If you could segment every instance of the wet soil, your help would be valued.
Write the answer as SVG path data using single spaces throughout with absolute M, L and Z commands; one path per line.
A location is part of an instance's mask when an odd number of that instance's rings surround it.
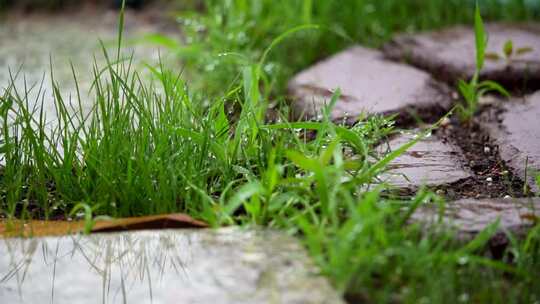
M 479 124 L 474 119 L 471 123 L 465 124 L 461 123 L 457 118 L 453 118 L 450 125 L 440 130 L 439 134 L 443 136 L 460 148 L 463 156 L 469 162 L 463 165 L 467 167 L 474 173 L 473 177 L 453 184 L 444 189 L 446 196 L 451 199 L 468 198 L 500 198 L 508 196 L 513 197 L 526 197 L 532 195 L 523 193 L 524 186 L 524 182 L 518 177 L 514 175 L 505 162 L 500 156 L 498 147 L 490 136 L 480 128 Z
M 488 117 L 498 117 L 492 113 L 503 111 L 499 105 L 485 107 L 470 123 L 462 123 L 455 115 L 447 123 L 434 132 L 433 136 L 458 148 L 458 158 L 465 169 L 471 172 L 471 176 L 452 183 L 426 187 L 451 201 L 467 198 L 477 199 L 492 198 L 518 198 L 535 196 L 532 192 L 524 192 L 525 183 L 518 177 L 501 157 L 498 146 L 495 141 L 480 124 L 479 119 L 484 120 Z M 388 192 L 387 195 L 392 197 L 405 198 L 414 196 L 419 188 L 403 187 Z M 433 116 L 426 116 L 422 123 L 433 123 L 441 118 L 436 109 Z M 416 124 L 410 121 L 398 125 L 404 128 L 414 128 Z M 491 123 L 498 124 L 497 120 Z M 491 113 L 485 116 L 487 112 Z

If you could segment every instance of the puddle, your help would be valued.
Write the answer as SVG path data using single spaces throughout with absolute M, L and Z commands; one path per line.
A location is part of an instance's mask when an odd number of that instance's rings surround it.
M 302 247 L 295 239 L 274 231 L 251 231 L 234 228 L 216 230 L 179 230 L 145 231 L 115 234 L 98 234 L 87 236 L 69 236 L 57 238 L 7 239 L 0 241 L 0 297 L 3 303 L 323 303 L 341 303 L 339 296 L 332 290 L 326 280 L 316 274 Z

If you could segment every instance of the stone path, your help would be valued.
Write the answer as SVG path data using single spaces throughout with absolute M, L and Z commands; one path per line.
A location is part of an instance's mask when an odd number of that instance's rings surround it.
M 406 153 L 391 163 L 388 171 L 378 177 L 396 188 L 416 188 L 425 185 L 435 188 L 443 186 L 464 199 L 449 203 L 449 211 L 443 219 L 454 224 L 462 233 L 476 233 L 500 216 L 502 227 L 516 231 L 538 220 L 538 199 L 532 201 L 531 206 L 537 207 L 524 218 L 519 215 L 525 211 L 521 206 L 518 213 L 512 211 L 515 200 L 492 199 L 487 201 L 475 200 L 479 196 L 493 197 L 492 189 L 499 189 L 502 197 L 509 193 L 524 197 L 522 190 L 510 189 L 515 181 L 504 181 L 504 173 L 499 169 L 506 168 L 523 181 L 536 193 L 540 190 L 534 180 L 534 172 L 540 172 L 540 91 L 522 98 L 513 98 L 502 103 L 484 104 L 489 113 L 496 113 L 495 118 L 484 120 L 477 118 L 470 127 L 480 126 L 456 136 L 449 136 L 466 127 L 455 122 L 426 140 L 419 142 Z M 454 85 L 458 79 L 467 79 L 474 73 L 475 61 L 474 33 L 471 28 L 457 27 L 424 34 L 399 36 L 383 47 L 383 55 L 378 51 L 355 46 L 317 64 L 300 73 L 290 81 L 289 88 L 293 107 L 299 118 L 317 119 L 321 108 L 328 103 L 333 93 L 339 88 L 342 94 L 332 114 L 334 120 L 341 123 L 346 115 L 346 122 L 352 124 L 360 113 L 384 115 L 398 113 L 397 123 L 403 127 L 416 128 L 416 124 L 409 117 L 439 119 L 446 109 L 459 102 L 458 94 L 436 80 Z M 485 27 L 489 33 L 488 59 L 481 78 L 500 82 L 516 95 L 540 89 L 540 24 L 490 24 Z M 410 134 L 399 135 L 379 146 L 378 152 L 393 150 L 413 138 Z M 493 159 L 481 163 L 498 166 L 491 168 L 478 167 L 470 157 L 473 152 L 476 158 L 497 156 L 503 163 L 493 164 Z M 485 142 L 478 151 L 456 145 L 460 135 L 471 138 L 467 142 Z M 422 209 L 413 218 L 424 221 L 437 216 L 426 209 Z M 506 59 L 502 47 L 510 39 L 513 45 L 513 55 Z M 473 191 L 453 191 L 451 187 L 468 187 Z M 504 191 L 505 183 L 509 184 L 508 192 Z M 477 138 L 486 133 L 490 138 Z M 494 182 L 499 183 L 497 187 L 491 187 Z M 476 171 L 469 170 L 472 165 Z M 497 174 L 497 181 L 492 176 Z
M 292 238 L 276 231 L 257 231 L 226 228 L 217 230 L 168 230 L 46 238 L 21 239 L 17 238 L 0 240 L 0 298 L 3 303 L 209 303 L 299 303 L 342 304 L 340 297 L 316 271 L 299 242 Z
M 445 30 L 417 35 L 406 35 L 397 37 L 390 43 L 385 46 L 384 51 L 387 56 L 396 60 L 408 62 L 415 66 L 422 68 L 430 72 L 438 78 L 454 84 L 459 79 L 469 79 L 473 75 L 476 63 L 474 32 L 472 27 L 456 27 Z M 487 51 L 489 56 L 485 63 L 485 67 L 482 73 L 482 78 L 496 81 L 508 87 L 527 90 L 540 89 L 540 24 L 487 24 L 486 29 L 489 35 L 489 40 Z M 505 58 L 503 50 L 504 44 L 511 39 L 514 49 L 514 53 L 509 59 Z

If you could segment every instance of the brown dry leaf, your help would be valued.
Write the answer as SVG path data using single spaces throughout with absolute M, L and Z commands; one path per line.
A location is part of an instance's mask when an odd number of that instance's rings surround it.
M 108 221 L 98 221 L 97 220 L 91 232 L 110 232 L 131 230 L 156 229 L 202 228 L 209 227 L 206 223 L 196 220 L 185 214 L 167 214 L 151 216 L 115 219 Z M 38 221 L 40 220 L 27 221 L 13 220 L 15 221 L 0 220 L 0 238 L 11 237 L 28 237 L 57 236 L 78 233 L 84 231 L 84 221 Z
M 129 230 L 156 229 L 167 229 L 190 228 L 204 228 L 209 226 L 205 223 L 194 219 L 187 215 L 178 213 L 176 214 L 170 214 L 150 216 L 119 219 L 108 221 L 97 221 L 92 230 L 94 232 L 109 232 Z

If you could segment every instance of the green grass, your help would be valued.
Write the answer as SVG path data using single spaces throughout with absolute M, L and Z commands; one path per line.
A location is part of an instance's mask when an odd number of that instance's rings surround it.
M 182 10 L 175 15 L 185 36 L 180 42 L 175 38 L 154 35 L 147 37 L 147 41 L 162 45 L 177 53 L 186 66 L 186 73 L 190 78 L 190 84 L 196 88 L 204 88 L 205 94 L 224 94 L 224 85 L 232 82 L 240 75 L 239 66 L 255 62 L 261 57 L 262 53 L 274 38 L 295 27 L 308 24 L 316 24 L 320 28 L 316 30 L 305 30 L 282 42 L 270 55 L 263 69 L 269 79 L 267 85 L 272 88 L 276 98 L 283 94 L 287 79 L 294 73 L 318 60 L 337 52 L 354 43 L 360 43 L 368 46 L 377 47 L 390 39 L 393 34 L 401 32 L 412 32 L 443 27 L 454 24 L 473 24 L 475 0 L 433 0 L 427 1 L 415 0 L 389 1 L 367 0 L 316 1 L 312 0 L 262 0 L 258 1 L 238 0 L 225 1 L 217 0 L 204 1 L 206 9 Z M 540 5 L 528 0 L 480 0 L 483 15 L 487 20 L 522 21 L 533 19 L 540 20 Z
M 0 178 L 0 214 L 9 218 L 50 218 L 82 216 L 90 223 L 93 216 L 121 217 L 173 212 L 185 212 L 216 227 L 229 224 L 258 225 L 280 229 L 300 237 L 322 271 L 352 302 L 447 303 L 467 302 L 508 303 L 534 303 L 540 299 L 540 225 L 533 229 L 524 239 L 514 239 L 501 260 L 486 257 L 486 243 L 497 227 L 493 224 L 471 242 L 459 243 L 450 231 L 433 228 L 426 232 L 420 226 L 407 223 L 411 215 L 422 204 L 444 204 L 441 198 L 428 191 L 419 191 L 413 198 L 400 200 L 386 194 L 384 185 L 377 186 L 376 176 L 385 169 L 386 164 L 415 142 L 410 143 L 382 157 L 375 155 L 373 146 L 396 130 L 391 119 L 376 116 L 364 119 L 354 127 L 345 127 L 328 120 L 328 114 L 340 93 L 333 97 L 320 122 L 296 122 L 288 120 L 287 106 L 283 99 L 285 81 L 289 75 L 319 58 L 339 50 L 356 40 L 376 47 L 396 31 L 431 28 L 458 22 L 472 21 L 474 9 L 459 1 L 206 1 L 207 11 L 183 13 L 186 39 L 191 39 L 187 46 L 166 37 L 152 35 L 145 40 L 166 44 L 186 62 L 185 73 L 169 70 L 162 65 L 150 68 L 154 81 L 142 78 L 120 52 L 113 55 L 103 52 L 108 64 L 94 68 L 93 110 L 84 112 L 80 97 L 72 102 L 65 100 L 55 84 L 56 118 L 44 117 L 40 86 L 8 87 L 0 98 L 0 154 L 4 162 Z M 485 6 L 488 18 L 516 19 L 533 16 L 521 1 L 511 1 L 505 6 Z M 277 123 L 269 124 L 264 116 L 269 106 L 275 106 L 280 114 Z

